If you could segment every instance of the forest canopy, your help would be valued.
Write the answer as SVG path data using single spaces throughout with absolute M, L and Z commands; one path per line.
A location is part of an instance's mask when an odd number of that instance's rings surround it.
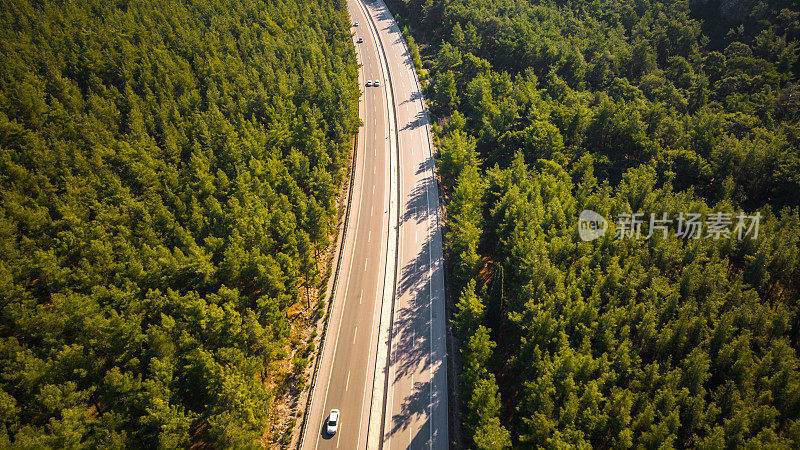
M 287 309 L 300 300 L 302 287 L 318 283 L 316 253 L 326 246 L 336 211 L 336 195 L 347 174 L 350 148 L 358 123 L 357 69 L 345 5 L 339 0 L 64 1 L 1 0 L 0 5 L 0 309 L 0 448 L 171 448 L 203 443 L 221 447 L 259 447 L 275 388 L 276 364 L 286 358 Z
M 800 7 L 792 1 L 526 0 L 389 0 L 390 9 L 403 21 L 421 56 L 418 69 L 429 82 L 426 92 L 436 124 L 440 180 L 449 203 L 446 249 L 454 296 L 452 322 L 460 348 L 462 428 L 465 448 L 797 448 L 800 444 L 800 225 L 800 97 L 798 51 L 800 40 Z M 734 214 L 762 215 L 758 238 L 686 239 L 672 232 L 647 239 L 615 239 L 614 218 L 625 213 Z M 610 230 L 599 240 L 583 242 L 575 225 L 584 208 L 610 219 Z

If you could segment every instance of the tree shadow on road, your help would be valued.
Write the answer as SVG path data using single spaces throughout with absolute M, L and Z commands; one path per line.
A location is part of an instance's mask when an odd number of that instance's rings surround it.
M 431 275 L 443 269 L 441 257 L 433 257 L 431 252 L 434 236 L 439 237 L 435 220 L 431 220 L 424 238 L 415 248 L 420 250 L 402 266 L 398 284 L 397 299 L 403 299 L 402 306 L 396 308 L 392 328 L 391 358 L 395 374 L 394 383 L 415 373 L 425 373 L 433 369 L 435 376 L 447 376 L 443 372 L 438 374 L 443 368 L 440 359 L 443 355 L 432 355 L 433 349 L 445 349 L 440 337 L 431 336 L 432 320 L 436 320 L 437 309 L 433 305 L 437 302 L 444 302 L 443 292 L 435 292 L 430 283 Z M 393 432 L 406 426 L 417 415 L 423 414 L 431 401 L 440 402 L 442 393 L 434 391 L 434 398 L 430 398 L 430 383 L 415 381 L 414 394 L 403 402 L 401 415 L 393 419 Z M 424 195 L 425 189 L 423 185 L 409 201 L 411 203 L 423 198 L 423 204 L 428 205 Z M 410 219 L 415 219 L 419 222 L 426 220 L 425 210 Z M 415 400 L 419 396 L 421 391 L 427 396 L 421 403 Z
M 430 177 L 419 183 L 413 189 L 408 200 L 405 205 L 404 211 L 400 219 L 400 227 L 409 222 L 414 221 L 418 224 L 430 217 L 433 219 L 433 215 L 436 211 L 429 208 L 429 199 L 436 199 L 436 193 L 432 190 L 434 179 Z M 419 164 L 415 173 L 418 175 L 428 170 L 431 163 L 428 159 Z
M 418 111 L 413 119 L 414 120 L 409 121 L 406 125 L 401 128 L 401 131 L 412 130 L 419 128 L 423 125 L 425 117 L 424 111 Z
M 416 101 L 422 98 L 422 93 L 418 90 L 414 90 L 409 97 L 401 102 L 400 105 L 402 105 Z M 421 110 L 420 113 L 422 112 Z
M 431 393 L 432 382 L 428 381 L 415 381 L 411 394 L 403 400 L 399 412 L 391 417 L 391 427 L 384 438 L 389 439 L 402 432 L 406 432 L 414 421 L 425 418 L 410 441 L 408 448 L 414 449 L 423 448 L 431 448 L 432 440 L 436 442 L 441 431 L 435 427 L 431 431 L 431 422 L 432 412 L 440 407 L 440 403 L 446 394 L 435 390 Z M 432 375 L 434 380 L 443 375 L 444 367 L 441 365 L 437 365 Z

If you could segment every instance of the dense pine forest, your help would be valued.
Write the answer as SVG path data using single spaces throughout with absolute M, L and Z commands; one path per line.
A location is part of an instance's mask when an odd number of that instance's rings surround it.
M 224 448 L 260 447 L 277 382 L 277 364 L 287 359 L 288 308 L 306 300 L 302 294 L 320 282 L 318 254 L 328 243 L 339 189 L 346 177 L 352 138 L 357 126 L 357 69 L 346 10 L 342 0 L 203 0 L 184 2 L 173 0 L 0 0 L 0 389 L 0 448 L 168 448 L 209 445 Z
M 405 34 L 437 123 L 440 179 L 448 199 L 447 257 L 456 299 L 451 321 L 460 345 L 460 405 L 465 448 L 800 448 L 800 216 L 800 62 L 800 7 L 792 1 L 550 0 L 389 0 L 389 6 L 407 27 Z M 646 214 L 640 237 L 618 239 L 616 216 L 640 212 L 710 216 L 721 214 L 761 216 L 758 236 L 710 236 L 705 227 L 697 239 L 649 226 Z M 609 220 L 609 232 L 593 242 L 580 239 L 577 220 L 583 209 L 593 210 Z

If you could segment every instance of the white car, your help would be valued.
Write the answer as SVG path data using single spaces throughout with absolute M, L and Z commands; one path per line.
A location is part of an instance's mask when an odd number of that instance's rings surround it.
M 364 38 L 360 37 L 357 39 L 357 43 L 363 43 L 363 39 Z
M 380 81 L 379 80 L 375 80 L 373 85 L 377 87 L 381 86 L 380 85 Z
M 372 82 L 371 80 L 367 80 L 365 84 L 366 87 L 370 87 L 372 86 Z
M 329 435 L 334 435 L 337 431 L 340 418 L 340 413 L 338 409 L 332 409 L 329 415 L 326 426 L 326 430 Z
M 355 23 L 354 21 L 354 26 L 357 27 L 359 26 L 359 22 L 357 20 Z

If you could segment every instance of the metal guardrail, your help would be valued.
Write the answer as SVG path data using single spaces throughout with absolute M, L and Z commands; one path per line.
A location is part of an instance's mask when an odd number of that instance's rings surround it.
M 359 1 L 359 6 L 365 16 L 376 43 L 380 63 L 385 73 L 386 83 L 384 93 L 387 97 L 387 104 L 390 108 L 389 115 L 389 134 L 394 136 L 394 145 L 390 142 L 390 177 L 396 177 L 394 185 L 394 193 L 390 195 L 389 241 L 387 239 L 387 265 L 385 273 L 385 283 L 391 281 L 391 291 L 389 304 L 387 302 L 387 284 L 384 285 L 384 295 L 379 330 L 384 328 L 383 320 L 388 320 L 385 361 L 380 360 L 382 352 L 378 349 L 376 353 L 372 395 L 370 405 L 370 415 L 368 423 L 367 449 L 382 449 L 386 422 L 386 403 L 389 379 L 388 375 L 391 362 L 391 355 L 392 325 L 394 321 L 395 302 L 397 291 L 397 281 L 399 262 L 399 204 L 401 180 L 401 173 L 399 169 L 399 130 L 397 126 L 397 105 L 394 99 L 394 87 L 387 53 L 382 39 L 381 39 L 378 25 L 364 2 Z M 392 228 L 394 228 L 394 256 L 391 270 L 389 265 Z M 380 405 L 376 405 L 375 391 L 381 389 Z M 394 207 L 394 224 L 392 224 L 392 195 L 396 195 Z M 374 416 L 377 407 L 381 407 L 379 418 Z M 389 307 L 389 317 L 384 317 L 385 307 Z M 381 334 L 379 331 L 378 346 L 382 346 Z M 381 2 L 384 8 L 388 11 L 388 7 Z M 384 367 L 379 367 L 382 362 Z M 369 3 L 375 4 L 374 0 Z
M 347 204 L 345 209 L 343 226 L 335 270 L 332 274 L 334 278 L 333 286 L 329 293 L 329 301 L 317 356 L 315 361 L 310 390 L 307 400 L 300 431 L 300 437 L 298 445 L 298 449 L 302 449 L 304 441 L 306 429 L 308 425 L 308 418 L 316 387 L 319 368 L 324 352 L 329 322 L 335 299 L 335 295 L 338 287 L 340 269 L 344 251 L 351 206 L 352 197 L 356 168 L 358 145 L 358 132 L 356 132 L 354 139 L 353 154 L 348 192 Z

